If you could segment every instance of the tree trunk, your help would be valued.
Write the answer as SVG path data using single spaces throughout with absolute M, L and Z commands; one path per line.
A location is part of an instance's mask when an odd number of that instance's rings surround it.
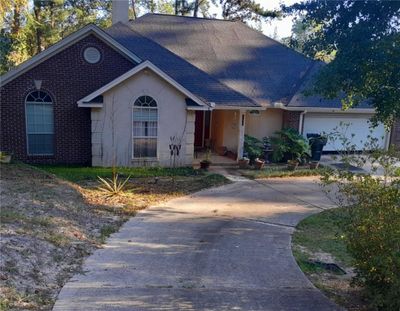
M 196 17 L 198 16 L 198 12 L 200 4 L 200 0 L 195 0 L 194 7 L 193 16 Z
M 178 15 L 179 4 L 179 0 L 175 0 L 175 15 Z
M 34 12 L 36 23 L 35 27 L 36 47 L 36 54 L 40 53 L 42 50 L 42 38 L 41 23 L 40 12 L 41 10 L 40 5 L 40 1 L 34 1 Z
M 135 4 L 135 0 L 131 0 L 132 9 L 133 11 L 134 19 L 138 18 L 137 17 L 136 8 Z

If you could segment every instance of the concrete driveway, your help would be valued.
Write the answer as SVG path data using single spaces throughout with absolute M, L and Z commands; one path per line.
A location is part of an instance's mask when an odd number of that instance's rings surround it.
M 100 249 L 88 258 L 84 266 L 85 273 L 73 277 L 60 292 L 53 310 L 275 310 L 340 310 L 312 285 L 299 269 L 291 253 L 290 240 L 294 227 L 303 217 L 333 206 L 312 178 L 276 179 L 265 181 L 255 181 L 239 178 L 235 183 L 197 193 L 193 195 L 173 200 L 162 206 L 152 208 L 142 212 L 125 224 L 121 230 L 109 239 L 104 249 Z

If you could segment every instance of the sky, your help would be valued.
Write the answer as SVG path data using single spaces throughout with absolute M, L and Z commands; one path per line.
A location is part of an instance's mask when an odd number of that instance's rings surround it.
M 293 22 L 291 17 L 288 17 L 278 20 L 275 19 L 270 22 L 263 22 L 262 27 L 263 33 L 268 36 L 273 37 L 276 28 L 277 33 L 277 37 L 280 39 L 291 35 L 291 30 Z M 299 0 L 254 0 L 261 5 L 264 9 L 274 10 L 275 9 L 279 9 L 281 3 L 286 5 L 290 5 L 294 3 L 299 2 Z M 218 8 L 214 7 L 209 10 L 213 13 L 219 13 Z

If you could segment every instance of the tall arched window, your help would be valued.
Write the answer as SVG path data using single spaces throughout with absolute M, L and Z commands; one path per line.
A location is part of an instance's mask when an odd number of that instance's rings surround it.
M 157 103 L 151 96 L 141 96 L 134 102 L 133 111 L 133 158 L 153 158 L 157 157 L 157 139 L 158 117 Z
M 32 91 L 26 98 L 25 104 L 26 106 L 26 124 L 28 155 L 54 155 L 54 127 L 53 104 L 51 97 L 45 91 Z

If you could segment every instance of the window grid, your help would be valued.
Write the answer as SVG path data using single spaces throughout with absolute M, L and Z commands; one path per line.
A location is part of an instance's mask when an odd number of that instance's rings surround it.
M 133 158 L 157 158 L 157 146 L 158 124 L 158 114 L 157 105 L 154 99 L 149 96 L 141 96 L 135 101 L 133 109 L 133 122 L 132 126 L 133 144 Z
M 40 91 L 34 91 L 27 96 L 25 104 L 26 110 L 26 125 L 27 141 L 28 155 L 54 155 L 54 127 L 53 104 L 51 98 L 46 92 Z

